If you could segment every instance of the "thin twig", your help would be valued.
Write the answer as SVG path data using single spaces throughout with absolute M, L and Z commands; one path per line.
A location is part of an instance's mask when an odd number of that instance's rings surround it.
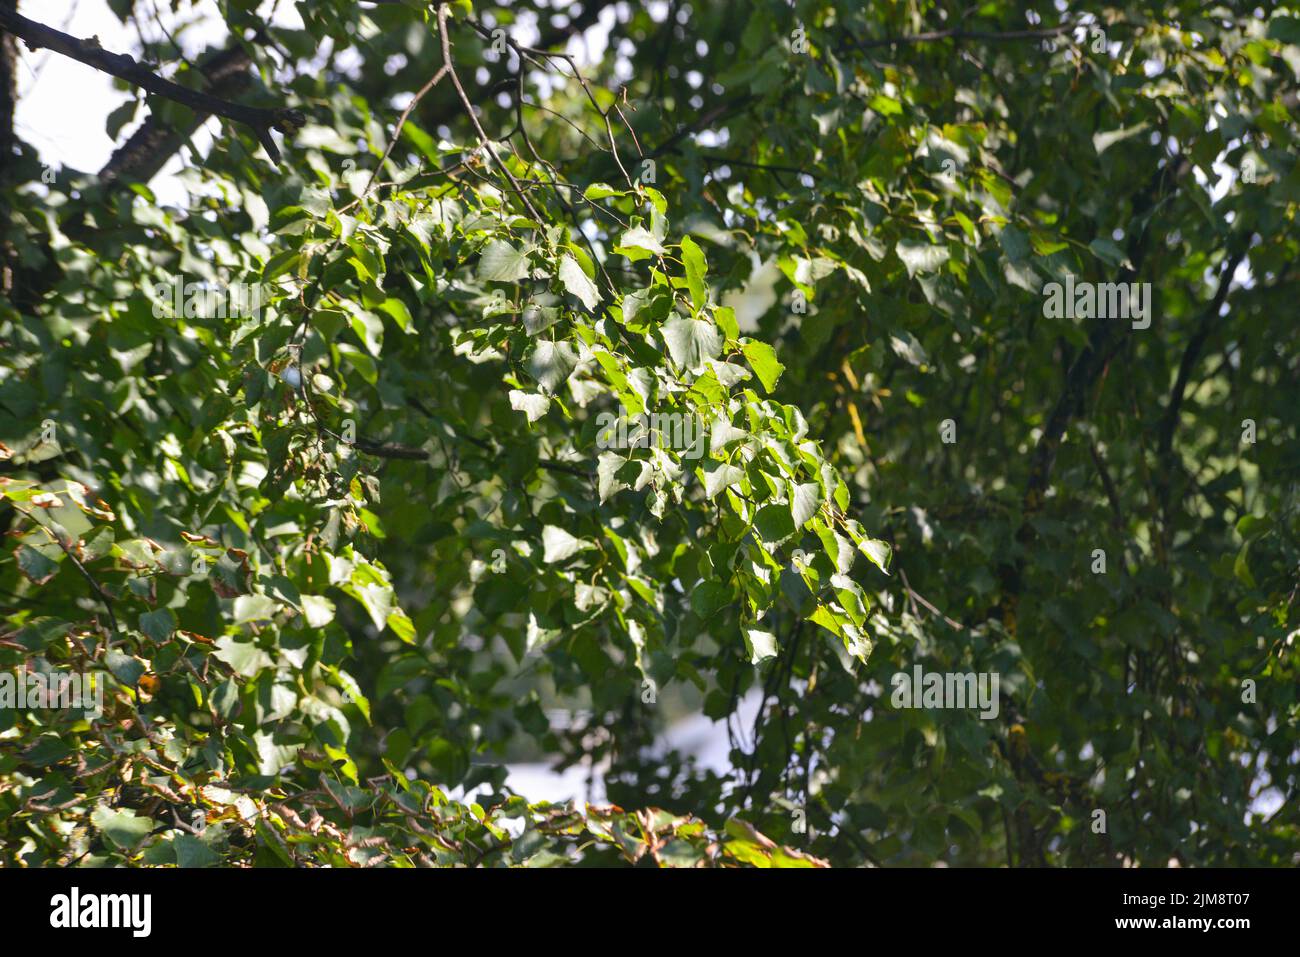
M 486 134 L 464 89 L 452 62 L 449 37 L 446 27 L 448 8 L 444 3 L 438 9 L 438 20 L 441 48 L 444 66 L 448 69 L 454 85 L 467 114 L 477 133 L 482 146 L 510 183 L 513 190 L 520 199 L 535 221 L 540 224 L 547 221 L 528 198 L 510 171 L 501 160 Z
M 379 171 L 388 160 L 397 144 L 406 123 L 411 113 L 427 93 L 447 74 L 449 69 L 445 63 L 418 91 L 403 111 L 396 125 L 389 144 L 381 158 L 372 171 L 366 186 L 359 198 L 346 209 L 365 198 L 370 192 L 373 187 Z

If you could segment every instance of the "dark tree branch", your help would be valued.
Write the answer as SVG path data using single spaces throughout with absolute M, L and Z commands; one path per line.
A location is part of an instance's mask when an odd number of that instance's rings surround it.
M 156 114 L 151 114 L 129 139 L 115 151 L 98 175 L 101 183 L 126 182 L 148 183 L 189 138 L 193 136 L 212 114 L 205 112 L 196 112 L 194 119 L 183 128 L 177 129 Z M 206 56 L 197 66 L 209 82 L 208 93 L 222 99 L 229 99 L 243 90 L 249 83 L 248 68 L 253 61 L 243 46 L 235 46 Z
M 1156 484 L 1160 513 L 1163 517 L 1166 540 L 1172 541 L 1172 524 L 1169 512 L 1172 492 L 1175 457 L 1173 442 L 1190 377 L 1211 334 L 1223 325 L 1216 321 L 1229 292 L 1236 270 L 1245 257 L 1244 251 L 1230 253 L 1225 260 L 1219 275 L 1218 287 L 1211 301 L 1206 307 L 1196 330 L 1188 342 L 1181 359 L 1176 379 L 1158 429 L 1157 456 L 1159 471 Z
M 548 471 L 558 472 L 589 480 L 593 477 L 592 473 L 578 466 L 550 459 L 538 459 L 538 467 Z
M 16 149 L 18 141 L 14 128 L 14 120 L 17 103 L 17 76 L 20 59 L 16 39 L 7 34 L 0 33 L 0 188 L 16 178 Z M 12 299 L 15 275 L 21 267 L 19 254 L 13 242 L 7 239 L 0 243 L 0 293 Z M 0 205 L 0 221 L 9 222 L 13 218 L 7 200 Z M 17 0 L 0 0 L 0 12 L 15 12 Z
M 1048 486 L 1057 451 L 1068 424 L 1082 408 L 1088 388 L 1102 375 L 1110 360 L 1123 344 L 1120 323 L 1110 322 L 1103 325 L 1084 350 L 1073 362 L 1066 376 L 1065 388 L 1052 411 L 1034 452 L 1024 503 L 1026 512 L 1036 511 Z M 1136 279 L 1146 254 L 1146 237 L 1149 225 L 1146 218 L 1155 207 L 1166 177 L 1171 171 L 1172 164 L 1155 172 L 1134 202 L 1133 220 L 1144 222 L 1142 229 L 1133 237 L 1129 251 L 1130 268 L 1125 271 L 1125 281 Z M 1174 193 L 1191 166 L 1184 160 L 1172 172 Z
M 688 125 L 684 125 L 660 144 L 643 155 L 648 158 L 655 158 L 671 150 L 678 142 L 706 129 L 715 122 L 742 110 L 759 98 L 753 94 L 744 94 L 732 100 L 719 103 Z
M 197 113 L 218 115 L 248 125 L 274 162 L 279 163 L 280 153 L 270 133 L 271 128 L 291 134 L 306 122 L 301 111 L 291 108 L 264 109 L 233 102 L 211 94 L 190 89 L 161 77 L 129 55 L 112 53 L 101 48 L 96 40 L 82 40 L 31 20 L 0 6 L 0 29 L 22 39 L 33 49 L 48 48 L 148 91 L 186 106 Z
M 1069 423 L 1083 407 L 1088 390 L 1101 375 L 1115 353 L 1123 343 L 1119 322 L 1110 322 L 1102 327 L 1071 366 L 1066 377 L 1065 388 L 1051 412 L 1032 457 L 1030 475 L 1024 499 L 1026 512 L 1032 512 L 1038 509 L 1047 490 L 1057 454 Z
M 364 438 L 358 437 L 354 443 L 357 449 L 365 453 L 381 458 L 411 460 L 427 460 L 430 454 L 422 449 L 397 443 L 379 443 Z
M 1209 337 L 1219 326 L 1215 321 L 1226 299 L 1234 274 L 1244 257 L 1244 253 L 1238 252 L 1227 259 L 1220 273 L 1218 288 L 1211 302 L 1207 307 L 1196 331 L 1190 339 L 1182 357 L 1176 379 L 1158 432 L 1159 438 L 1158 446 L 1160 458 L 1165 460 L 1171 454 L 1173 438 L 1190 376 Z
M 412 397 L 407 400 L 408 404 L 429 418 L 441 422 L 457 436 L 494 457 L 503 453 L 490 442 L 466 432 L 454 428 L 452 424 L 437 416 L 419 400 Z M 572 464 L 551 459 L 539 459 L 537 465 L 544 470 L 563 473 L 590 480 L 594 477 L 592 472 L 578 464 Z
M 1089 444 L 1089 449 L 1095 466 L 1097 470 L 1114 513 L 1114 523 L 1116 528 L 1122 528 L 1124 518 L 1120 496 L 1096 442 L 1092 440 Z
M 535 207 L 524 192 L 509 169 L 500 158 L 479 121 L 474 106 L 469 99 L 454 66 L 450 48 L 450 39 L 447 29 L 447 18 L 448 10 L 445 5 L 438 8 L 438 23 L 443 65 L 447 70 L 467 115 L 477 134 L 480 144 L 510 184 L 512 189 L 535 222 L 544 222 L 545 218 Z
M 430 453 L 420 448 L 394 443 L 380 443 L 359 437 L 353 443 L 359 451 L 379 458 L 424 461 L 429 459 Z M 586 479 L 592 478 L 592 474 L 580 466 L 549 459 L 538 459 L 537 467 L 549 471 L 567 474 Z M 488 451 L 492 451 L 491 446 L 481 440 L 468 436 L 463 436 L 474 444 L 479 445 Z
M 16 92 L 18 65 L 18 55 L 17 44 L 11 36 L 3 35 L 0 39 L 0 176 L 2 176 L 12 162 L 12 153 L 15 142 L 13 123 L 17 99 Z M 0 0 L 0 13 L 15 13 L 17 0 Z

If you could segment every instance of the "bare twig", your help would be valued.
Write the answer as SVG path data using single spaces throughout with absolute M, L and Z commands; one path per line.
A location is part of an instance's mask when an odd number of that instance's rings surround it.
M 450 69 L 444 64 L 418 91 L 403 111 L 396 125 L 389 144 L 381 158 L 372 171 L 366 186 L 361 196 L 354 202 L 358 202 L 370 193 L 380 169 L 389 158 L 397 144 L 406 123 L 411 113 L 427 93 L 440 82 Z
M 448 7 L 444 3 L 438 9 L 438 21 L 443 63 L 450 74 L 453 84 L 469 118 L 477 133 L 481 145 L 509 182 L 513 190 L 535 221 L 541 223 L 547 221 L 529 199 L 511 172 L 501 160 L 479 121 L 473 105 L 466 94 L 453 64 L 450 49 L 450 41 L 446 26 Z

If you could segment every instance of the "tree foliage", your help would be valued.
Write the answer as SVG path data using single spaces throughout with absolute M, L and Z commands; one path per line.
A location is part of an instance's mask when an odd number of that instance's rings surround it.
M 224 3 L 234 57 L 255 69 L 239 100 L 278 115 L 285 131 L 278 166 L 262 147 L 269 129 L 227 120 L 208 154 L 184 173 L 189 208 L 160 205 L 144 181 L 155 159 L 116 155 L 111 177 L 63 169 L 48 183 L 30 147 L 5 158 L 7 300 L 0 308 L 1 667 L 94 672 L 106 685 L 104 715 L 0 709 L 0 860 L 7 864 L 528 864 L 646 862 L 675 865 L 1296 863 L 1297 541 L 1296 122 L 1300 19 L 1289 12 L 1130 2 L 1098 13 L 936 3 L 587 4 L 540 17 L 538 46 L 523 46 L 527 5 L 298 3 L 304 29 L 267 25 L 263 3 Z M 504 790 L 505 759 L 524 752 L 603 770 L 611 807 L 531 805 Z M 1000 714 L 893 707 L 890 677 L 916 667 L 1001 675 Z M 1152 284 L 1152 322 L 1049 316 L 1043 288 L 1066 279 Z M 729 777 L 652 746 L 673 701 L 735 729 Z M 194 128 L 190 108 L 152 95 L 137 144 Z M 585 63 L 555 51 L 606 13 L 614 16 L 605 53 Z M 611 440 L 610 421 L 645 415 L 658 434 Z M 560 704 L 588 715 L 570 728 L 552 728 L 546 709 Z M 1282 799 L 1266 819 L 1252 803 L 1268 787 Z M 179 66 L 175 81 L 199 89 L 201 69 Z M 740 728 L 741 702 L 756 691 L 758 715 Z M 141 59 L 177 61 L 167 42 Z

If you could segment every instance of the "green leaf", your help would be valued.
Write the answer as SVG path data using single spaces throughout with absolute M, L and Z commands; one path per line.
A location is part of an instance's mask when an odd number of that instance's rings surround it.
M 1236 531 L 1243 539 L 1248 541 L 1257 538 L 1271 530 L 1274 524 L 1272 518 L 1256 516 L 1248 513 L 1238 520 L 1236 527 Z
M 508 396 L 511 408 L 516 411 L 523 411 L 528 422 L 533 423 L 546 414 L 550 407 L 551 399 L 545 395 L 524 392 L 520 390 L 510 390 Z
M 390 297 L 377 307 L 388 314 L 403 331 L 409 331 L 413 324 L 413 319 L 407 306 L 402 300 Z
M 744 471 L 738 467 L 722 463 L 711 463 L 714 467 L 709 471 L 705 471 L 704 482 L 706 498 L 712 499 L 723 490 L 740 482 L 744 477 Z
M 777 545 L 789 538 L 795 533 L 791 510 L 787 505 L 774 503 L 760 508 L 755 517 L 755 527 L 764 543 L 770 547 Z
M 1250 569 L 1248 555 L 1251 544 L 1247 543 L 1239 550 L 1233 564 L 1233 574 L 1243 584 L 1252 589 L 1257 588 L 1257 584 Z
M 134 847 L 152 832 L 156 826 L 155 822 L 147 817 L 140 816 L 132 809 L 115 809 L 100 805 L 91 815 L 91 823 L 115 845 L 122 850 L 128 850 Z
M 751 664 L 757 664 L 762 661 L 774 657 L 778 654 L 776 637 L 772 633 L 755 629 L 745 629 L 744 633 L 746 646 Z
M 44 585 L 54 577 L 58 570 L 58 564 L 36 549 L 24 543 L 16 550 L 15 554 L 20 571 L 36 585 Z
M 323 596 L 311 595 L 301 595 L 301 602 L 306 623 L 310 628 L 317 629 L 325 627 L 333 621 L 335 616 L 335 605 L 331 600 Z
M 168 609 L 159 609 L 140 616 L 139 625 L 141 631 L 155 642 L 160 643 L 167 641 L 173 633 L 176 627 L 176 619 Z
M 1101 155 L 1112 146 L 1138 135 L 1145 131 L 1149 127 L 1149 122 L 1143 121 L 1130 126 L 1107 131 L 1099 132 L 1093 135 L 1092 140 L 1096 154 Z
M 705 359 L 717 358 L 723 347 L 723 339 L 717 328 L 707 320 L 678 317 L 665 323 L 661 330 L 665 343 L 674 362 L 688 371 L 699 374 L 706 370 Z
M 564 561 L 581 551 L 593 547 L 590 543 L 579 539 L 563 529 L 552 525 L 546 525 L 543 530 L 543 561 L 548 564 L 552 564 Z
M 171 841 L 176 857 L 177 866 L 181 868 L 191 868 L 214 867 L 221 863 L 221 856 L 198 838 L 184 833 L 179 833 Z
M 909 278 L 921 273 L 935 272 L 949 260 L 951 251 L 945 246 L 940 246 L 909 240 L 902 240 L 895 246 L 895 251 L 906 267 Z
M 903 108 L 900 102 L 896 99 L 881 93 L 876 93 L 872 98 L 868 105 L 873 110 L 886 117 L 891 116 L 903 114 Z
M 1269 21 L 1267 33 L 1268 38 L 1292 45 L 1300 46 L 1300 17 L 1277 14 Z
M 715 581 L 707 580 L 698 584 L 691 594 L 691 606 L 695 613 L 702 619 L 707 621 L 713 618 L 721 611 L 732 604 L 734 600 L 734 593 L 730 585 Z
M 1127 255 L 1122 248 L 1110 239 L 1106 238 L 1093 239 L 1089 246 L 1094 254 L 1112 267 L 1131 269 L 1132 265 Z
M 929 359 L 921 343 L 909 332 L 904 332 L 900 335 L 890 335 L 890 345 L 894 352 L 910 364 L 921 369 L 929 365 Z
M 402 127 L 402 133 L 424 156 L 436 166 L 440 164 L 441 155 L 432 137 L 409 119 Z
M 705 281 L 707 266 L 704 254 L 700 247 L 688 236 L 684 236 L 681 243 L 681 251 L 686 274 L 688 288 L 692 299 L 697 309 L 701 308 L 707 303 L 707 292 Z
M 733 307 L 721 306 L 714 311 L 714 320 L 725 336 L 728 341 L 736 340 L 741 335 Z
M 859 543 L 858 548 L 872 563 L 884 573 L 889 574 L 889 567 L 892 557 L 892 549 L 888 543 L 877 539 L 868 539 Z
M 572 345 L 566 342 L 554 342 L 547 340 L 540 340 L 528 360 L 528 371 L 538 382 L 543 392 L 553 395 L 575 370 L 578 364 L 578 356 Z
M 776 353 L 772 346 L 765 343 L 751 340 L 743 344 L 742 349 L 747 360 L 762 384 L 766 392 L 770 394 L 774 390 L 778 380 L 785 369 L 784 365 L 777 360 Z
M 624 232 L 613 251 L 633 261 L 637 261 L 648 258 L 653 255 L 666 255 L 667 250 L 655 236 L 642 227 L 635 227 Z
M 478 277 L 480 281 L 513 282 L 527 278 L 530 273 L 528 256 L 504 240 L 494 239 L 483 249 L 478 266 Z M 561 277 L 563 280 L 563 265 Z
M 589 200 L 598 200 L 613 196 L 621 196 L 626 195 L 626 191 L 617 190 L 604 183 L 593 183 L 584 190 L 583 197 Z
M 605 451 L 598 456 L 598 465 L 597 470 L 599 499 L 602 504 L 613 495 L 627 486 L 615 477 L 627 460 L 616 452 Z
M 139 659 L 116 648 L 108 650 L 105 656 L 105 662 L 111 673 L 123 684 L 134 688 L 146 670 L 145 666 Z
M 414 644 L 416 637 L 415 624 L 401 607 L 394 607 L 386 617 L 386 624 L 399 639 L 408 644 Z
M 838 533 L 827 527 L 821 522 L 815 522 L 814 528 L 822 543 L 825 552 L 838 574 L 847 574 L 851 571 L 857 553 L 852 543 Z
M 211 705 L 216 714 L 224 719 L 228 720 L 234 716 L 239 706 L 239 687 L 236 681 L 232 678 L 224 681 L 215 688 L 211 695 L 210 700 Z
M 840 622 L 836 615 L 825 606 L 819 604 L 808 619 L 823 627 L 837 637 L 843 637 L 844 632 Z
M 560 259 L 558 277 L 568 292 L 578 298 L 589 311 L 594 311 L 601 298 L 599 290 L 571 254 L 566 253 Z
M 229 665 L 234 672 L 244 677 L 255 677 L 261 670 L 272 667 L 273 663 L 269 655 L 254 643 L 237 641 L 234 636 L 222 636 L 216 640 L 215 657 Z
M 821 499 L 821 486 L 817 483 L 796 484 L 790 483 L 790 505 L 794 528 L 802 528 L 819 510 Z
M 279 609 L 279 604 L 269 596 L 264 594 L 243 595 L 235 599 L 233 620 L 237 624 L 245 624 L 251 622 L 272 620 Z
M 1013 225 L 1006 225 L 999 234 L 999 242 L 1009 260 L 1015 264 L 1028 258 L 1031 252 L 1031 243 L 1024 231 Z

